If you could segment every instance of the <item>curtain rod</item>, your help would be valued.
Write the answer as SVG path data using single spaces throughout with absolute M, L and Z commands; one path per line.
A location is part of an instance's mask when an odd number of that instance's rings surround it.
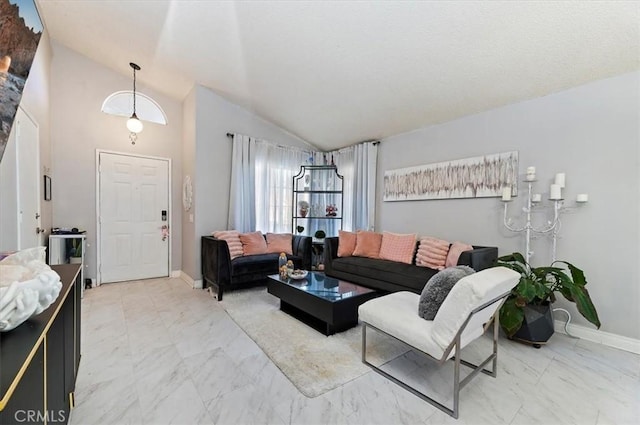
M 374 146 L 375 145 L 379 145 L 380 143 L 380 141 L 378 140 L 376 141 L 365 141 L 357 143 L 356 144 L 364 143 L 368 142 L 372 142 Z M 234 134 L 232 133 L 226 133 L 226 136 L 229 138 L 233 138 Z M 284 147 L 288 147 L 286 146 L 281 146 Z

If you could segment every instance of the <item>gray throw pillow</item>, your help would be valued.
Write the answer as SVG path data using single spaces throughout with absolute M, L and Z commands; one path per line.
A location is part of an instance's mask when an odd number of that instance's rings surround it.
M 440 307 L 455 284 L 462 278 L 475 272 L 475 270 L 467 266 L 457 266 L 444 269 L 433 276 L 426 284 L 421 294 L 418 309 L 419 316 L 427 320 L 433 320 Z

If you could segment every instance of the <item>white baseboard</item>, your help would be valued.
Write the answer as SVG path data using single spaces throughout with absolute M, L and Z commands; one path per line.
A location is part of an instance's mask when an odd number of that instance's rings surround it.
M 180 270 L 174 270 L 172 271 L 171 272 L 171 277 L 174 278 L 180 278 L 182 271 Z
M 203 283 L 202 279 L 195 280 L 189 276 L 189 275 L 182 271 L 178 271 L 178 275 L 176 276 L 184 281 L 190 286 L 195 289 L 202 289 L 203 287 Z M 172 276 L 173 278 L 173 274 L 172 272 Z
M 636 354 L 640 354 L 640 340 L 619 335 L 570 323 L 567 327 L 568 333 L 573 336 L 590 341 L 598 343 L 615 348 L 631 352 Z M 565 325 L 566 321 L 560 320 L 555 320 L 554 323 L 555 331 L 560 333 L 567 334 L 565 330 Z

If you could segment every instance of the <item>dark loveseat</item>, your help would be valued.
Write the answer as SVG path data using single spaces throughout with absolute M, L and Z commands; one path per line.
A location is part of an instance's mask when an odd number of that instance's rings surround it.
M 257 285 L 266 283 L 268 274 L 278 274 L 278 263 L 279 253 L 274 253 L 242 256 L 231 259 L 228 246 L 226 241 L 210 236 L 203 236 L 201 240 L 201 260 L 203 280 L 203 288 L 212 287 L 218 294 L 218 301 L 222 300 L 224 291 L 237 288 Z M 292 255 L 287 255 L 288 259 L 293 260 L 295 268 L 311 270 L 312 238 L 307 236 L 294 235 L 292 242 Z
M 361 285 L 386 292 L 409 291 L 416 293 L 420 293 L 429 279 L 439 271 L 434 269 L 415 265 L 415 256 L 413 264 L 406 264 L 387 260 L 362 257 L 338 257 L 338 237 L 325 238 L 324 255 L 325 274 Z M 474 250 L 462 252 L 458 261 L 458 265 L 467 265 L 478 271 L 492 266 L 497 258 L 498 252 L 498 247 L 490 247 L 474 246 Z

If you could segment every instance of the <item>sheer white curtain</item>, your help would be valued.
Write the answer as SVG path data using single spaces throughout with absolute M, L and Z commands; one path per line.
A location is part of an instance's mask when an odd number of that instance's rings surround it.
M 256 140 L 244 135 L 234 134 L 232 144 L 231 180 L 230 189 L 228 224 L 228 229 L 233 229 L 243 232 L 254 231 L 256 221 L 255 212 L 255 160 Z
M 365 142 L 326 154 L 330 161 L 332 157 L 339 173 L 344 176 L 343 221 L 343 229 L 352 231 L 373 229 L 375 221 L 375 208 L 377 161 L 377 148 L 378 142 Z
M 310 152 L 294 148 L 279 146 L 263 142 L 258 144 L 256 152 L 256 185 L 255 189 L 256 207 L 256 229 L 264 232 L 287 233 L 292 231 L 292 216 L 293 208 L 292 204 L 293 178 L 300 171 L 300 167 L 310 155 Z
M 375 207 L 377 163 L 377 142 L 367 142 L 330 152 L 311 152 L 296 148 L 280 146 L 244 135 L 234 134 L 233 140 L 231 182 L 228 228 L 244 232 L 255 231 L 284 233 L 294 231 L 291 227 L 292 201 L 292 179 L 299 171 L 302 165 L 312 156 L 314 164 L 321 164 L 334 162 L 339 174 L 343 176 L 343 230 L 372 230 L 375 222 Z M 337 228 L 326 228 L 327 234 L 337 234 Z
M 335 163 L 338 173 L 343 176 L 343 187 L 344 191 L 343 202 L 343 229 L 351 231 L 373 229 L 375 221 L 375 205 L 377 166 L 377 146 L 379 141 L 362 143 L 338 150 L 329 152 L 314 152 L 314 164 Z
M 291 147 L 279 146 L 262 140 L 258 140 L 247 136 L 234 134 L 233 142 L 231 191 L 228 228 L 243 232 L 256 231 L 281 233 L 292 232 L 291 225 L 292 203 L 292 179 L 299 171 L 301 165 L 310 157 L 311 152 Z

